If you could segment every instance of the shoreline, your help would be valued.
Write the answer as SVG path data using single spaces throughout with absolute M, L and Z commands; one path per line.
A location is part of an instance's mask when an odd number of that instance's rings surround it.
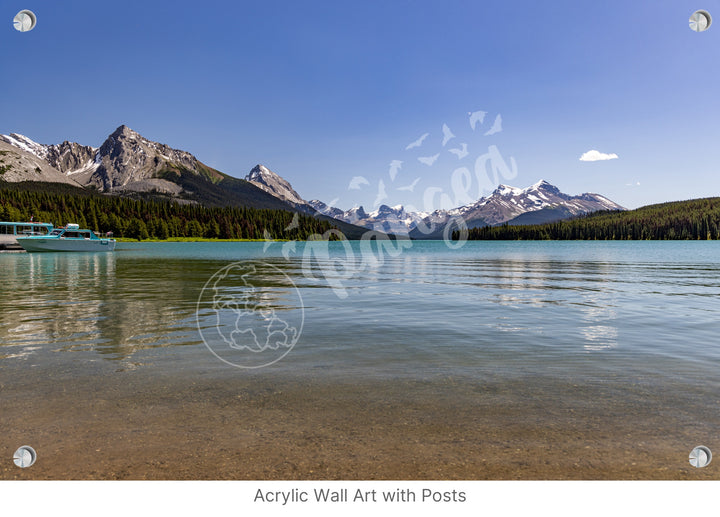
M 170 243 L 193 242 L 217 242 L 221 243 L 238 242 L 284 242 L 288 239 L 275 239 L 271 240 L 263 239 L 220 239 L 180 237 L 171 238 L 163 240 L 155 239 L 146 239 L 142 240 L 127 238 L 114 238 L 117 243 Z
M 106 376 L 99 391 L 97 377 L 57 379 L 59 390 L 47 385 L 31 398 L 21 384 L 7 383 L 4 388 L 1 454 L 10 458 L 15 447 L 26 443 L 38 450 L 38 463 L 24 471 L 5 461 L 0 469 L 1 479 L 158 479 L 317 480 L 352 479 L 442 480 L 687 479 L 720 479 L 717 468 L 693 469 L 686 457 L 693 446 L 703 443 L 711 447 L 715 429 L 709 422 L 699 427 L 686 426 L 682 412 L 672 411 L 672 418 L 657 409 L 663 400 L 647 399 L 647 394 L 618 402 L 597 386 L 577 398 L 566 392 L 546 397 L 538 387 L 502 381 L 479 383 L 448 378 L 440 384 L 427 381 L 355 381 L 250 375 L 220 379 L 201 374 L 152 377 L 135 370 Z M 593 406 L 593 396 L 603 401 Z

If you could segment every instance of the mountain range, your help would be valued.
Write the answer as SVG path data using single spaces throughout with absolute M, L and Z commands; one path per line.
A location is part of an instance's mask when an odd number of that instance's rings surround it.
M 408 211 L 401 205 L 393 206 L 381 205 L 368 213 L 361 205 L 345 211 L 316 199 L 305 201 L 286 180 L 259 163 L 242 179 L 234 178 L 202 163 L 191 153 L 149 140 L 122 124 L 98 148 L 67 141 L 52 145 L 40 144 L 25 136 L 13 133 L 0 136 L 0 179 L 13 182 L 28 181 L 59 182 L 121 196 L 147 196 L 171 198 L 181 202 L 199 203 L 209 206 L 246 206 L 287 210 L 315 215 L 332 221 L 347 234 L 358 235 L 362 228 L 419 238 L 441 238 L 445 225 L 460 216 L 470 228 L 503 224 L 537 224 L 601 210 L 625 210 L 600 194 L 588 193 L 571 197 L 544 180 L 524 189 L 501 185 L 489 195 L 467 205 L 448 210 L 437 210 L 430 212 Z
M 150 141 L 123 124 L 118 128 L 97 148 L 66 141 L 60 144 L 50 145 L 39 144 L 20 134 L 0 135 L 0 151 L 3 155 L 5 173 L 0 178 L 6 181 L 33 181 L 60 182 L 97 190 L 103 193 L 130 196 L 141 194 L 172 198 L 182 202 L 196 202 L 209 206 L 247 206 L 262 208 L 292 210 L 292 206 L 248 182 L 222 173 L 204 164 L 189 152 L 173 149 L 166 145 Z
M 625 210 L 622 206 L 597 193 L 586 193 L 575 196 L 562 193 L 557 187 L 544 180 L 523 189 L 500 184 L 489 196 L 481 198 L 476 202 L 449 210 L 437 210 L 430 212 L 408 211 L 401 205 L 393 206 L 381 205 L 368 213 L 361 205 L 345 211 L 316 199 L 305 201 L 286 180 L 263 166 L 258 164 L 245 179 L 266 191 L 298 208 L 310 213 L 314 211 L 347 223 L 382 232 L 409 236 L 415 238 L 438 238 L 442 236 L 446 224 L 454 218 L 461 217 L 470 228 L 503 224 L 538 224 L 602 210 Z
M 308 203 L 319 212 L 349 223 L 389 233 L 406 234 L 414 238 L 441 238 L 445 227 L 452 219 L 461 218 L 469 228 L 504 224 L 538 224 L 602 210 L 625 210 L 621 206 L 599 194 L 589 193 L 573 196 L 565 194 L 544 179 L 529 187 L 522 189 L 500 184 L 489 196 L 481 198 L 473 203 L 449 210 L 437 210 L 430 212 L 409 212 L 402 205 L 392 206 L 382 205 L 370 212 L 366 212 L 362 206 L 346 211 L 331 207 L 318 200 L 313 200 Z

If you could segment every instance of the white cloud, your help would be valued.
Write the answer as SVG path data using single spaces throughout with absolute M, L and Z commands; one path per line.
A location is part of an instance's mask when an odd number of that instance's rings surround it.
M 593 149 L 586 152 L 580 157 L 580 161 L 596 161 L 616 159 L 618 158 L 618 155 L 614 153 L 609 154 L 598 151 Z

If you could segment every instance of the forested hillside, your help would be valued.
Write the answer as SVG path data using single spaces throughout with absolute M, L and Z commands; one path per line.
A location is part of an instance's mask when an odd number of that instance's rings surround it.
M 605 211 L 558 222 L 536 225 L 506 225 L 471 229 L 468 236 L 470 240 L 644 240 L 661 240 L 716 239 L 720 238 L 720 198 L 715 197 L 687 201 L 671 202 L 648 206 L 628 211 Z M 457 239 L 460 235 L 455 231 L 453 237 Z
M 7 183 L 0 181 L 0 221 L 33 221 L 49 222 L 57 226 L 69 223 L 75 223 L 98 232 L 113 232 L 115 236 L 140 239 L 182 237 L 232 239 L 263 239 L 265 229 L 272 238 L 306 240 L 311 234 L 322 234 L 333 227 L 329 222 L 312 217 L 281 210 L 236 207 L 211 208 L 193 203 L 180 204 L 176 202 L 163 200 L 147 200 L 103 195 L 64 184 L 31 182 L 17 183 Z M 297 215 L 297 224 L 291 224 Z

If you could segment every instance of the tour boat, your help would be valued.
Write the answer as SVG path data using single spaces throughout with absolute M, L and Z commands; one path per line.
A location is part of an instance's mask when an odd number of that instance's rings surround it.
M 64 227 L 56 228 L 46 235 L 16 236 L 17 242 L 28 252 L 109 252 L 114 251 L 116 242 L 114 239 L 102 239 L 95 235 L 95 233 L 87 229 L 80 229 L 78 224 L 69 224 Z
M 8 222 L 0 221 L 0 250 L 14 250 L 21 251 L 22 249 L 17 242 L 17 236 L 46 235 L 53 230 L 53 225 L 49 223 L 33 222 Z

